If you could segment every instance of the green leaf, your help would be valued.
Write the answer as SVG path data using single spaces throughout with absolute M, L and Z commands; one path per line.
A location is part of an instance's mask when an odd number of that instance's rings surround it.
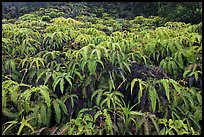
M 172 64 L 171 66 L 172 62 L 173 61 L 168 61 L 168 66 L 167 64 L 168 68 L 168 71 L 171 75 L 172 73 L 172 66 L 171 68 Z
M 136 78 L 132 80 L 131 83 L 131 96 L 132 94 L 133 88 L 135 84 L 136 81 L 138 81 L 140 80 Z
M 6 107 L 7 101 L 7 99 L 6 92 L 7 94 L 6 90 L 3 89 L 2 92 L 2 108 Z
M 183 73 L 183 76 L 185 79 L 186 75 L 191 71 L 187 70 Z
M 156 107 L 157 93 L 154 87 L 150 86 L 149 89 L 149 99 L 150 97 L 152 108 L 154 114 Z
M 110 88 L 109 89 L 110 91 L 113 87 L 114 91 L 116 89 L 114 83 L 110 70 L 109 73 L 110 77 L 109 82 L 109 87 L 112 87 Z
M 9 121 L 7 122 L 3 125 L 9 124 L 9 126 L 5 127 L 7 128 L 3 130 L 2 135 L 5 135 L 6 131 L 13 126 L 13 125 L 19 123 L 16 121 Z
M 38 88 L 40 91 L 40 92 L 44 98 L 45 102 L 48 107 L 50 107 L 50 102 L 51 102 L 49 93 L 48 89 L 49 90 L 47 86 L 40 85 Z
M 61 112 L 60 107 L 57 100 L 55 100 L 54 102 L 53 100 L 53 105 L 55 112 L 55 120 L 57 123 L 58 125 L 60 123 L 61 117 Z
M 74 97 L 78 99 L 78 96 L 74 94 L 72 94 L 70 100 L 71 98 L 71 103 L 73 109 L 74 107 Z
M 26 58 L 22 60 L 21 63 L 21 67 L 24 68 L 24 66 L 25 62 L 29 59 Z
M 51 118 L 51 107 L 48 107 L 47 110 L 47 121 L 46 126 L 50 126 L 49 125 Z
M 149 126 L 147 118 L 144 122 L 144 134 L 146 135 L 150 135 L 149 130 Z
M 32 80 L 36 73 L 36 72 L 37 71 L 34 70 L 30 71 L 28 75 L 30 76 L 28 77 L 30 81 Z
M 118 91 L 114 91 L 115 94 L 124 98 L 124 95 L 122 93 Z
M 141 85 L 144 85 L 143 81 L 140 79 L 139 80 L 139 86 L 138 99 L 139 104 L 142 96 L 142 92 L 144 87 Z
M 110 59 L 113 66 L 115 63 L 115 56 L 116 52 L 113 53 L 111 54 L 112 53 L 108 54 L 112 57 Z
M 162 59 L 159 66 L 160 66 L 165 70 L 167 70 L 167 63 L 165 59 Z
M 130 74 L 131 72 L 129 65 L 128 66 L 127 62 L 123 62 L 123 63 L 126 67 L 128 70 Z
M 89 61 L 88 64 L 88 69 L 90 73 L 91 74 L 95 74 L 96 68 L 97 65 L 95 60 L 91 61 Z
M 57 78 L 59 79 L 56 78 L 53 83 L 52 85 L 53 87 L 53 89 L 54 91 L 57 85 L 60 81 L 62 78 Z
M 65 114 L 68 116 L 68 111 L 66 106 L 63 101 L 59 99 L 58 101 L 60 106 Z
M 99 117 L 97 116 L 104 114 L 100 111 L 97 111 L 94 116 L 94 122 L 96 122 L 96 119 Z
M 83 72 L 84 72 L 85 66 L 88 62 L 88 60 L 84 60 L 84 58 L 81 63 L 81 67 Z
M 163 79 L 159 81 L 163 82 L 162 83 L 165 90 L 165 93 L 169 102 L 170 102 L 170 88 L 168 82 L 168 80 L 167 79 Z
M 46 124 L 47 122 L 47 117 L 46 108 L 44 104 L 42 104 L 40 108 L 40 115 L 42 119 L 43 124 L 47 125 Z
M 97 89 L 99 90 L 94 91 L 91 97 L 91 101 L 93 101 L 93 97 L 97 95 L 99 93 L 105 91 L 101 89 Z
M 26 89 L 28 90 L 25 90 L 23 94 L 20 95 L 24 97 L 25 97 L 25 107 L 27 113 L 30 109 L 30 97 L 32 93 L 32 90 L 30 89 Z
M 100 59 L 101 61 L 101 54 L 100 50 L 96 50 L 97 56 L 99 61 Z
M 79 80 L 83 80 L 84 79 L 81 74 L 77 71 L 75 69 L 74 73 L 81 79 Z
M 144 113 L 136 111 L 130 111 L 129 114 L 132 115 L 137 115 L 141 116 L 145 114 Z
M 106 98 L 107 105 L 110 110 L 110 98 Z
M 175 80 L 171 79 L 168 80 L 171 82 L 178 93 L 181 93 L 180 88 L 178 85 L 178 84 Z
M 185 65 L 183 65 L 182 53 L 180 51 L 178 54 L 178 59 L 179 65 L 181 68 Z
M 34 130 L 32 126 L 27 122 L 35 117 L 30 118 L 26 120 L 25 121 L 24 116 L 21 122 L 20 121 L 21 125 L 19 128 L 17 135 L 21 135 L 20 134 L 24 126 L 25 126 L 29 127 L 34 133 Z
M 165 127 L 161 130 L 160 131 L 159 135 L 168 135 L 164 132 L 166 132 L 166 127 Z
M 104 65 L 102 61 L 98 60 L 96 62 L 100 63 L 104 70 Z
M 198 91 L 196 94 L 197 99 L 200 105 L 201 103 L 202 105 L 202 97 L 200 93 Z
M 11 60 L 10 61 L 10 65 L 12 70 L 15 70 L 16 69 L 15 62 L 13 59 Z
M 17 101 L 19 93 L 18 94 L 19 89 L 19 85 L 15 85 L 14 87 L 9 88 L 11 99 L 14 103 L 15 104 L 17 104 Z
M 122 59 L 122 57 L 117 51 L 117 59 L 121 69 L 124 71 Z
M 195 79 L 197 82 L 198 80 L 198 72 L 196 72 L 194 73 Z
M 177 66 L 175 62 L 173 61 L 170 63 L 172 64 L 173 74 L 176 75 L 177 75 Z
M 64 91 L 64 78 L 61 78 L 60 83 L 60 88 L 62 95 Z
M 2 114 L 10 118 L 14 119 L 18 117 L 19 115 L 20 114 L 11 112 L 11 109 L 6 108 L 2 108 Z
M 68 75 L 66 75 L 65 78 L 71 87 L 72 87 L 72 83 L 71 80 L 72 77 Z
M 107 109 L 104 109 L 104 114 L 106 118 L 105 121 L 108 126 L 107 127 L 109 132 L 111 130 L 113 126 L 111 118 L 107 111 Z
M 50 72 L 47 72 L 46 75 L 44 82 L 44 86 L 45 85 L 51 76 L 52 76 Z M 59 75 L 58 77 L 60 77 Z
M 36 82 L 37 84 L 40 78 L 41 78 L 44 73 L 45 75 L 46 70 L 42 70 L 44 71 L 38 71 L 37 73 L 37 77 Z
M 153 124 L 156 129 L 157 133 L 158 136 L 159 134 L 159 127 L 157 121 L 155 121 L 153 117 L 149 117 L 151 120 Z
M 105 98 L 101 104 L 102 105 L 100 106 L 101 108 L 106 101 L 109 109 L 110 107 L 110 100 L 107 96 L 107 98 Z M 108 102 L 109 99 L 109 104 Z
M 99 107 L 99 105 L 103 92 L 99 92 L 96 98 L 96 103 Z
M 82 48 L 83 50 L 82 54 L 84 59 L 87 60 L 88 58 L 89 46 L 86 46 Z

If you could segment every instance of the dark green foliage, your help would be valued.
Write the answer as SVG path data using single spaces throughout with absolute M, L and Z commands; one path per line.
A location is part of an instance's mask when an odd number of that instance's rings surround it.
M 9 19 L 13 18 L 17 18 L 24 14 L 27 14 L 36 10 L 38 10 L 38 15 L 43 16 L 43 21 L 48 21 L 53 18 L 59 17 L 61 16 L 74 18 L 78 15 L 82 15 L 89 16 L 94 15 L 97 17 L 107 17 L 107 12 L 110 17 L 119 18 L 132 19 L 136 16 L 146 16 L 144 17 L 153 16 L 158 16 L 166 18 L 164 21 L 178 21 L 188 23 L 193 23 L 193 24 L 201 22 L 202 12 L 202 2 L 77 2 L 79 3 L 73 2 L 39 2 L 41 3 L 35 2 L 3 2 L 2 7 L 2 12 L 3 18 Z M 61 12 L 56 13 L 51 9 L 47 10 L 46 8 L 53 8 Z

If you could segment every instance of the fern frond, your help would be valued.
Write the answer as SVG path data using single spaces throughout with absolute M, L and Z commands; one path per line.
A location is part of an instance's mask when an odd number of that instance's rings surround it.
M 47 125 L 47 120 L 48 122 L 47 117 L 46 108 L 44 104 L 42 104 L 39 111 L 40 112 L 40 116 L 43 123 L 43 124 Z
M 88 67 L 88 69 L 90 73 L 90 75 L 93 74 L 95 75 L 96 74 L 95 70 L 96 71 L 97 64 L 95 60 L 91 61 L 89 61 L 87 65 Z
M 168 80 L 172 83 L 170 84 L 173 84 L 174 87 L 178 93 L 182 93 L 181 92 L 179 85 L 175 80 L 171 79 Z
M 151 104 L 153 113 L 155 112 L 156 106 L 156 101 L 158 96 L 155 88 L 151 86 L 150 86 L 148 91 L 150 100 L 151 100 Z
M 66 106 L 62 100 L 58 99 L 58 102 L 63 112 L 68 116 L 68 111 Z
M 61 110 L 59 104 L 57 100 L 55 100 L 54 102 L 53 100 L 53 105 L 55 112 L 55 120 L 59 125 L 61 118 Z
M 169 81 L 166 79 L 162 79 L 160 80 L 163 85 L 163 86 L 165 90 L 166 95 L 169 102 L 170 102 L 170 92 Z
M 96 120 L 98 117 L 99 116 L 103 114 L 101 111 L 97 111 L 94 115 L 94 122 L 96 122 Z
M 99 105 L 99 103 L 101 99 L 101 97 L 104 90 L 101 89 L 99 89 L 93 92 L 92 96 L 91 96 L 91 101 L 93 101 L 93 99 L 96 95 L 98 96 L 96 97 L 96 104 Z M 98 94 L 98 95 L 97 94 Z
M 7 95 L 7 90 L 2 90 L 2 108 L 5 108 L 7 105 L 7 96 L 6 93 Z
M 49 88 L 47 86 L 41 85 L 36 89 L 38 89 L 44 98 L 45 102 L 47 105 L 47 107 L 50 107 L 51 104 L 50 103 L 51 101 L 49 93 Z
M 111 131 L 113 127 L 113 125 L 110 115 L 107 111 L 107 109 L 104 109 L 103 111 L 106 118 L 105 121 L 106 122 L 108 131 Z
M 59 75 L 54 81 L 52 85 L 53 89 L 54 90 L 55 90 L 57 85 L 60 81 L 60 80 L 64 78 L 61 78 Z
M 60 81 L 60 88 L 62 95 L 64 91 L 64 80 L 63 77 Z

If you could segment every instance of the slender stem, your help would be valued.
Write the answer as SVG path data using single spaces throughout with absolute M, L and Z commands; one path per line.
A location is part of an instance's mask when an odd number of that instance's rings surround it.
M 116 110 L 115 106 L 116 102 L 115 104 L 115 91 L 116 91 L 112 77 L 110 71 L 109 72 L 109 76 L 110 74 L 111 81 L 113 85 L 114 90 L 113 93 L 113 101 L 114 109 L 113 107 L 114 111 L 113 114 L 114 112 L 114 125 L 116 125 L 116 119 L 115 108 Z M 117 134 L 115 132 L 114 130 L 114 134 Z
M 25 71 L 21 80 L 20 84 L 22 84 L 24 78 L 28 70 L 27 68 L 28 66 L 28 62 L 26 65 Z
M 116 90 L 118 90 L 126 80 L 125 78 L 122 83 L 118 86 Z

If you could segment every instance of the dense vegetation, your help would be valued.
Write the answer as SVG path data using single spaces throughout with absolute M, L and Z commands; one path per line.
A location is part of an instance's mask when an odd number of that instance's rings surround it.
M 78 15 L 85 15 L 96 14 L 97 17 L 102 17 L 103 13 L 108 13 L 112 17 L 128 19 L 133 19 L 137 16 L 142 16 L 146 17 L 151 16 L 157 16 L 164 17 L 163 20 L 167 22 L 168 21 L 175 21 L 188 23 L 197 24 L 202 21 L 202 2 L 76 2 L 39 2 L 3 2 L 2 5 L 2 17 L 7 19 L 16 20 L 20 16 L 27 14 L 40 8 L 54 8 L 65 13 L 64 17 L 70 17 L 72 18 Z
M 116 18 L 112 17 L 106 12 L 99 17 L 96 14 L 87 12 L 87 15 L 79 14 L 73 17 L 67 16 L 66 13 L 56 8 L 41 8 L 28 14 L 23 14 L 14 22 L 9 19 L 3 18 L 5 24 L 2 24 L 2 129 L 2 134 L 68 135 L 113 135 L 201 135 L 202 107 L 202 22 L 194 24 L 179 22 L 171 22 L 159 16 L 136 16 L 132 19 Z

